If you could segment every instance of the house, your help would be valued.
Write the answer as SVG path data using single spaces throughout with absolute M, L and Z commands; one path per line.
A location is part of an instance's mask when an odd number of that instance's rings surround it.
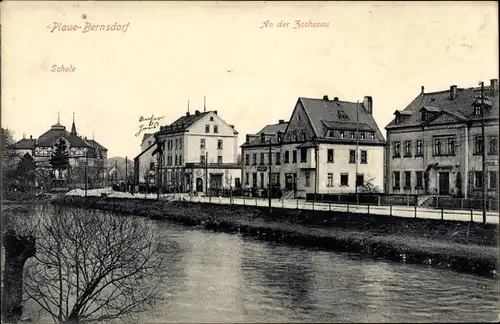
M 423 86 L 419 95 L 405 108 L 394 113 L 394 118 L 386 127 L 387 134 L 386 191 L 391 194 L 445 195 L 454 195 L 464 197 L 482 195 L 483 181 L 482 154 L 486 149 L 486 172 L 488 188 L 494 191 L 498 189 L 498 114 L 499 104 L 498 79 L 492 79 L 489 86 L 484 87 L 483 95 L 480 87 L 468 88 L 459 88 L 456 84 L 445 90 L 426 93 Z M 484 113 L 484 140 L 482 136 L 482 102 Z
M 153 149 L 147 149 L 153 147 L 155 143 L 155 139 L 154 134 L 147 133 L 143 135 L 140 147 L 141 151 L 145 153 L 139 156 L 139 162 L 141 167 L 139 169 L 139 178 L 140 182 L 145 182 L 149 175 L 151 170 L 155 170 L 156 164 L 156 158 L 152 155 Z
M 245 160 L 243 182 L 253 187 L 267 188 L 269 181 L 269 173 L 262 168 L 247 168 L 253 165 L 272 166 L 271 183 L 277 182 L 287 196 L 304 197 L 308 194 L 347 194 L 359 192 L 366 183 L 383 191 L 384 152 L 385 140 L 373 117 L 373 99 L 367 95 L 362 103 L 342 101 L 335 97 L 332 101 L 326 95 L 319 99 L 299 97 L 286 127 L 276 126 L 276 134 L 270 134 L 263 129 L 259 134 L 247 136 L 246 142 L 242 146 L 242 155 Z M 270 164 L 269 154 L 253 156 L 261 153 L 255 151 L 256 145 L 269 146 L 269 142 L 272 147 Z
M 237 163 L 238 155 L 238 134 L 233 125 L 230 125 L 219 116 L 217 110 L 203 111 L 196 110 L 193 114 L 188 111 L 185 115 L 180 117 L 169 125 L 161 126 L 159 131 L 154 134 L 154 139 L 152 156 L 156 157 L 156 162 L 159 167 L 155 172 L 161 172 L 162 184 L 177 191 L 192 192 L 202 192 L 215 191 L 232 188 L 241 187 L 241 166 Z
M 88 139 L 77 134 L 74 116 L 71 129 L 68 133 L 66 127 L 58 122 L 37 138 L 24 138 L 12 145 L 12 147 L 20 156 L 31 155 L 36 163 L 36 167 L 39 172 L 47 171 L 55 175 L 56 179 L 72 180 L 67 183 L 76 185 L 84 180 L 77 170 L 87 164 L 87 175 L 92 186 L 103 186 L 107 175 L 106 173 L 107 149 L 99 143 L 93 139 Z M 51 165 L 50 160 L 57 144 L 64 143 L 69 157 L 69 168 L 56 175 L 56 170 Z

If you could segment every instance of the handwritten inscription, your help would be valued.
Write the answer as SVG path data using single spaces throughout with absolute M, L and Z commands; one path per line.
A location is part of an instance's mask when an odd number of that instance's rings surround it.
M 53 64 L 50 70 L 52 72 L 75 72 L 76 68 L 75 66 L 71 64 L 72 65 L 66 66 L 62 64 L 60 65 Z
M 296 20 L 293 22 L 281 21 L 277 23 L 274 23 L 268 20 L 262 22 L 260 29 L 267 28 L 291 28 L 295 29 L 302 28 L 328 28 L 329 26 L 329 22 L 315 22 L 310 20 L 306 21 L 302 20 Z
M 80 31 L 81 33 L 96 32 L 103 31 L 116 32 L 120 32 L 126 33 L 130 25 L 130 22 L 123 24 L 119 24 L 117 21 L 113 24 L 93 24 L 86 21 L 84 25 L 78 24 L 64 24 L 60 22 L 53 22 L 52 25 L 48 25 L 47 27 L 50 31 L 50 33 L 59 32 L 76 32 Z
M 159 127 L 160 126 L 159 121 L 166 117 L 162 116 L 160 117 L 156 117 L 153 115 L 151 115 L 151 117 L 146 117 L 140 116 L 139 119 L 139 123 L 141 123 L 139 126 L 139 131 L 135 134 L 136 138 L 138 136 L 144 131 L 155 129 Z

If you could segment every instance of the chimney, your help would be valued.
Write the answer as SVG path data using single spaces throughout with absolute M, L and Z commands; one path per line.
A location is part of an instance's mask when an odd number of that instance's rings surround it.
M 229 125 L 230 127 L 234 129 L 234 125 Z
M 328 101 L 329 99 L 327 95 L 325 95 L 323 96 L 323 100 L 324 100 Z
M 33 137 L 34 136 L 30 135 L 30 139 L 33 139 Z
M 186 116 L 189 117 L 190 116 L 190 112 L 188 112 L 190 111 L 186 112 Z
M 372 113 L 373 105 L 373 101 L 371 96 L 365 96 L 363 102 L 363 106 L 367 112 L 371 115 Z
M 280 119 L 279 122 L 279 124 L 283 124 L 286 122 L 282 119 Z
M 338 101 L 340 99 L 338 97 L 334 97 L 334 101 Z
M 490 81 L 490 85 L 493 98 L 495 96 L 496 96 L 499 90 L 499 80 L 497 79 L 491 79 Z
M 424 94 L 424 86 L 421 86 L 421 94 Z
M 250 139 L 250 135 L 247 134 L 246 137 L 246 141 L 244 142 L 249 143 Z
M 199 115 L 200 113 L 200 111 L 199 110 L 195 110 L 195 115 Z
M 212 111 L 217 115 L 218 114 L 217 110 Z
M 450 100 L 454 100 L 456 99 L 457 91 L 457 85 L 453 85 L 451 86 L 450 87 Z

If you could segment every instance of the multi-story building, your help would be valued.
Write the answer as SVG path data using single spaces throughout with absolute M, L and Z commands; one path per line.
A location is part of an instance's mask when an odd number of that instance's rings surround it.
M 68 185 L 73 184 L 77 184 L 83 180 L 77 169 L 87 167 L 88 182 L 93 186 L 101 186 L 105 184 L 107 163 L 107 149 L 95 140 L 80 136 L 77 133 L 74 117 L 70 133 L 59 121 L 48 130 L 37 138 L 24 138 L 14 144 L 12 148 L 21 156 L 28 154 L 33 158 L 39 171 L 46 170 L 53 173 L 57 171 L 53 169 L 50 160 L 55 149 L 55 144 L 63 141 L 67 149 L 68 157 L 69 167 L 60 174 L 53 174 L 56 179 L 72 180 L 67 182 Z
M 483 183 L 482 152 L 486 149 L 486 183 L 493 193 L 498 186 L 498 114 L 499 104 L 498 79 L 492 79 L 490 85 L 484 87 L 482 93 L 480 87 L 463 89 L 453 85 L 447 90 L 425 93 L 423 86 L 421 92 L 407 107 L 394 113 L 395 117 L 386 127 L 387 132 L 386 191 L 392 194 L 419 194 L 468 196 L 481 195 Z M 483 116 L 484 118 L 484 139 L 482 135 Z
M 196 110 L 194 114 L 187 112 L 185 116 L 179 118 L 169 125 L 160 127 L 159 131 L 154 134 L 155 141 L 152 145 L 156 147 L 151 153 L 156 159 L 161 173 L 162 183 L 179 191 L 192 192 L 207 192 L 207 188 L 213 191 L 232 188 L 241 187 L 241 166 L 237 163 L 238 151 L 238 133 L 233 126 L 226 123 L 218 114 L 217 110 L 200 112 Z
M 135 157 L 139 159 L 139 165 L 141 166 L 138 171 L 139 173 L 139 178 L 140 182 L 146 182 L 151 179 L 147 176 L 154 175 L 156 160 L 152 153 L 153 151 L 153 147 L 155 143 L 155 139 L 154 134 L 147 133 L 143 135 L 140 147 L 141 149 L 141 154 L 137 157 Z
M 268 132 L 265 127 L 259 134 L 247 136 L 247 140 L 242 146 L 242 155 L 244 159 L 243 182 L 251 187 L 267 188 L 269 181 L 269 173 L 258 165 L 269 166 L 269 153 L 265 153 L 263 147 L 269 146 L 269 140 L 273 147 L 271 154 L 272 176 L 271 185 L 277 179 L 286 196 L 293 191 L 296 197 L 304 197 L 308 194 L 346 194 L 361 191 L 368 187 L 383 191 L 384 152 L 385 140 L 373 117 L 373 100 L 367 95 L 361 103 L 342 101 L 336 97 L 332 100 L 325 96 L 321 99 L 299 97 L 288 123 L 271 125 Z M 269 134 L 271 130 L 276 130 L 276 134 Z

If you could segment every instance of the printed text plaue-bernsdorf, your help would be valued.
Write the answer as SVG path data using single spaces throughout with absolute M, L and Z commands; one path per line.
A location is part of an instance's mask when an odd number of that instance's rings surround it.
M 130 25 L 130 22 L 123 24 L 116 22 L 113 24 L 93 24 L 86 21 L 84 25 L 78 24 L 64 24 L 60 22 L 53 22 L 53 24 L 48 26 L 48 29 L 50 29 L 50 33 L 57 32 L 63 32 L 80 31 L 83 33 L 104 31 L 102 32 L 115 32 L 120 31 L 126 33 Z

